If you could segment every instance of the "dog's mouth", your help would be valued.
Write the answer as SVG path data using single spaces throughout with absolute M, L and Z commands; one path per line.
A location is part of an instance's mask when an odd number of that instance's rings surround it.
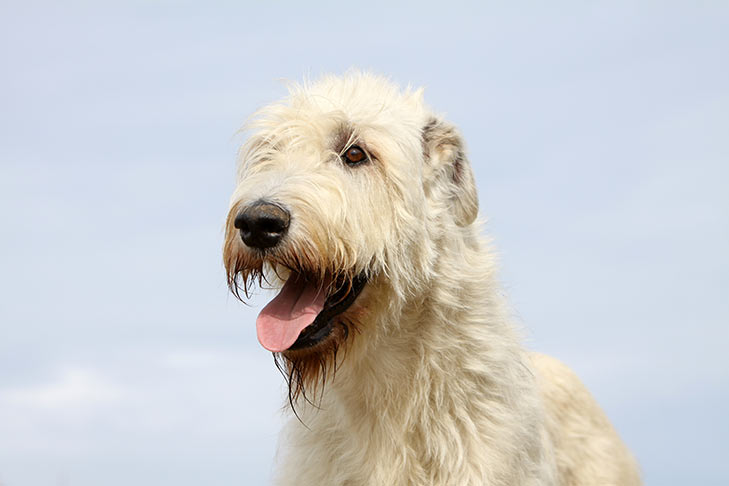
M 263 308 L 256 321 L 257 333 L 258 338 L 263 347 L 273 352 L 293 351 L 312 347 L 326 340 L 332 332 L 338 317 L 349 308 L 363 289 L 367 280 L 363 273 L 349 279 L 326 277 L 322 280 L 297 272 L 292 272 L 277 296 Z

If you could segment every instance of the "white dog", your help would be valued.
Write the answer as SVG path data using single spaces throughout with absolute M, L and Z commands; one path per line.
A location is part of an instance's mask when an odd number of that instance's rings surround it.
M 232 291 L 248 293 L 251 284 L 266 282 L 282 290 L 261 312 L 256 322 L 259 342 L 273 353 L 288 379 L 290 405 L 300 420 L 292 419 L 282 439 L 284 451 L 276 482 L 283 485 L 624 485 L 641 484 L 636 464 L 597 404 L 572 372 L 554 359 L 524 351 L 496 283 L 494 257 L 482 238 L 475 181 L 458 131 L 424 105 L 421 90 L 401 90 L 384 79 L 354 72 L 342 78 L 328 77 L 314 84 L 291 86 L 288 99 L 260 110 L 252 125 L 252 135 L 242 149 L 238 181 L 227 220 L 224 259 Z

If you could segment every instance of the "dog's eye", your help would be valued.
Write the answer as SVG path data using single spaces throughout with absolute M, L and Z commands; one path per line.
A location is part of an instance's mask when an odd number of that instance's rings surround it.
M 367 161 L 367 155 L 364 150 L 357 146 L 353 145 L 346 150 L 342 156 L 343 161 L 348 165 L 352 167 L 359 165 Z

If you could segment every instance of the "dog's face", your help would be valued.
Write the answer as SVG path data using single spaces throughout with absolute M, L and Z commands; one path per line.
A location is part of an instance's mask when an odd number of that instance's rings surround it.
M 363 74 L 342 78 L 328 78 L 311 87 L 294 87 L 288 100 L 261 110 L 251 127 L 254 132 L 242 150 L 237 183 L 227 220 L 224 259 L 231 290 L 247 294 L 251 284 L 266 282 L 282 290 L 262 311 L 256 322 L 259 342 L 283 360 L 294 397 L 307 382 L 318 382 L 329 365 L 336 363 L 336 351 L 351 338 L 354 330 L 376 322 L 375 308 L 385 308 L 367 301 L 374 287 L 386 287 L 401 299 L 418 291 L 430 279 L 438 253 L 438 243 L 448 233 L 471 224 L 477 213 L 477 200 L 471 171 L 465 159 L 460 139 L 453 129 L 432 115 L 422 102 L 422 92 L 402 92 L 383 79 Z

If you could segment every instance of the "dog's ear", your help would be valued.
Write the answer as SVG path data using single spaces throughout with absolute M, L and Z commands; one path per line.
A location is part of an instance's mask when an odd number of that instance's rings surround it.
M 454 126 L 433 116 L 424 127 L 422 133 L 425 161 L 434 178 L 444 180 L 453 213 L 454 220 L 458 226 L 468 226 L 476 219 L 478 212 L 478 199 L 474 176 L 469 162 L 466 157 L 462 138 Z

